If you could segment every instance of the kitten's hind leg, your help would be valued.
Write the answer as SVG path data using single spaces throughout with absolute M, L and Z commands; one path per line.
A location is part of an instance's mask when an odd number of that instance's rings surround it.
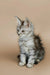
M 37 65 L 40 61 L 40 59 L 35 60 L 35 63 L 33 64 Z
M 37 65 L 38 63 L 36 60 L 34 64 Z

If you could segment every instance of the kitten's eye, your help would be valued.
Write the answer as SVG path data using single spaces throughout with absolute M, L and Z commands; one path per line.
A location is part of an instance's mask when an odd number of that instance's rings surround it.
M 24 30 L 21 31 L 24 32 Z

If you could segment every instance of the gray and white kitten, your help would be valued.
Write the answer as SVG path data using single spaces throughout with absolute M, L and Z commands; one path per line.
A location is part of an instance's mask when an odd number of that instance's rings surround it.
M 33 32 L 34 29 L 33 24 L 27 19 L 26 19 L 23 21 L 17 17 L 16 16 L 18 24 L 17 27 L 17 33 L 19 36 L 19 40 L 20 52 L 20 56 L 18 56 L 20 59 L 19 65 L 22 66 L 24 66 L 26 63 L 27 67 L 31 68 L 29 67 L 33 67 L 33 65 L 39 63 L 44 57 L 44 52 L 45 54 L 44 48 L 42 44 L 39 36 L 34 34 L 34 30 Z

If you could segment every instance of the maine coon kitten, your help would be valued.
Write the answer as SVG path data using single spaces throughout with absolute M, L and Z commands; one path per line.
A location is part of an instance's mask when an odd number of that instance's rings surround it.
M 23 21 L 17 17 L 16 16 L 18 24 L 17 27 L 17 33 L 19 36 L 19 41 L 20 51 L 20 55 L 18 56 L 20 59 L 19 65 L 22 66 L 26 64 L 27 64 L 27 67 L 31 68 L 29 67 L 33 67 L 33 65 L 39 63 L 44 57 L 44 52 L 45 54 L 44 48 L 42 44 L 39 36 L 34 34 L 34 33 L 33 29 L 34 31 L 33 24 L 27 19 L 26 19 Z

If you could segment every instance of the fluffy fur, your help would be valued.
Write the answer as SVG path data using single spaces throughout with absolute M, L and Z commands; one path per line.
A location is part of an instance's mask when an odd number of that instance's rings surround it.
M 17 17 L 16 16 L 18 24 L 17 27 L 17 33 L 19 36 L 19 41 L 20 51 L 20 55 L 18 56 L 20 59 L 19 65 L 22 66 L 26 64 L 28 65 L 26 66 L 30 68 L 31 67 L 33 67 L 33 65 L 39 63 L 44 57 L 44 52 L 45 54 L 44 48 L 42 44 L 39 36 L 34 34 L 34 28 L 32 23 L 27 19 L 26 19 L 23 21 Z

